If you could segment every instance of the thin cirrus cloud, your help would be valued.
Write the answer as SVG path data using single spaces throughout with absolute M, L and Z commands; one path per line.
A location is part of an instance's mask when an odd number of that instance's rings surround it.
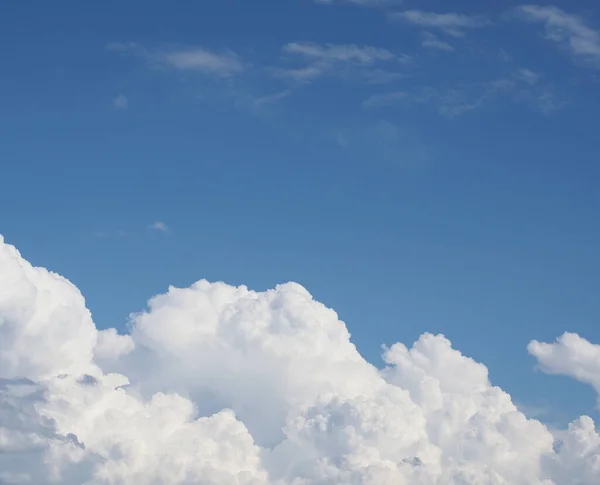
M 319 44 L 311 42 L 292 42 L 283 46 L 282 51 L 292 58 L 299 59 L 305 63 L 299 67 L 289 68 L 278 67 L 271 69 L 271 73 L 278 77 L 287 78 L 302 82 L 312 81 L 327 74 L 340 75 L 347 75 L 349 71 L 365 80 L 370 78 L 375 82 L 383 82 L 396 79 L 399 73 L 385 71 L 376 67 L 383 63 L 405 64 L 410 62 L 410 57 L 404 54 L 396 54 L 387 49 L 370 46 L 325 44 Z
M 449 35 L 456 37 L 465 37 L 465 30 L 485 27 L 491 23 L 483 16 L 472 16 L 459 13 L 436 13 L 417 10 L 408 10 L 403 12 L 395 12 L 389 14 L 389 19 L 396 22 L 401 22 L 413 24 L 423 28 L 437 29 Z
M 544 24 L 546 37 L 569 51 L 574 58 L 592 64 L 600 69 L 600 31 L 590 27 L 582 17 L 574 14 L 570 14 L 559 8 L 554 6 L 524 5 L 511 12 L 516 18 L 526 21 Z
M 544 114 L 548 115 L 563 106 L 564 102 L 560 100 L 548 86 L 540 85 L 540 75 L 528 69 L 523 68 L 515 71 L 511 78 L 500 78 L 485 82 L 471 83 L 446 88 L 428 87 L 412 92 L 393 92 L 375 95 L 368 98 L 361 104 L 364 108 L 379 109 L 396 105 L 400 103 L 408 103 L 433 106 L 442 117 L 449 119 L 454 119 L 465 114 L 479 109 L 492 100 L 502 97 L 528 103 Z
M 334 311 L 319 302 L 303 287 L 291 282 L 263 292 L 201 280 L 184 289 L 173 287 L 149 300 L 145 310 L 131 315 L 129 333 L 97 328 L 78 288 L 64 277 L 32 265 L 0 237 L 0 484 L 124 485 L 129 483 L 163 485 L 233 485 L 418 484 L 597 485 L 600 474 L 600 436 L 591 417 L 582 416 L 557 433 L 522 412 L 507 393 L 492 383 L 486 366 L 460 353 L 445 336 L 424 333 L 410 347 L 399 342 L 384 350 L 384 366 L 377 367 L 366 361 L 351 340 L 349 331 Z M 567 374 L 596 387 L 599 347 L 572 333 L 555 344 L 531 342 L 529 350 L 547 372 Z
M 107 46 L 109 50 L 131 54 L 141 57 L 154 67 L 165 68 L 183 71 L 198 72 L 219 77 L 230 77 L 240 73 L 244 70 L 244 65 L 238 55 L 230 51 L 217 52 L 201 46 L 177 46 L 163 47 L 153 50 L 136 43 L 112 43 Z

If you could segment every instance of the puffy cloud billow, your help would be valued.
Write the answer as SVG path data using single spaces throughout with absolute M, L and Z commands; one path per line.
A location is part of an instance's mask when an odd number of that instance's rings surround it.
M 292 282 L 262 293 L 203 280 L 185 289 L 173 288 L 149 300 L 147 310 L 132 316 L 130 334 L 120 335 L 115 329 L 98 331 L 78 289 L 63 277 L 32 265 L 0 237 L 0 484 L 141 485 L 593 485 L 600 483 L 600 436 L 591 417 L 581 417 L 555 436 L 539 421 L 529 419 L 516 408 L 508 394 L 490 383 L 486 367 L 462 355 L 441 335 L 424 334 L 411 348 L 399 343 L 385 350 L 383 371 L 363 360 L 335 312 L 316 302 L 304 288 Z M 531 342 L 529 349 L 546 372 L 567 374 L 599 388 L 599 348 L 575 335 L 567 334 L 554 343 Z

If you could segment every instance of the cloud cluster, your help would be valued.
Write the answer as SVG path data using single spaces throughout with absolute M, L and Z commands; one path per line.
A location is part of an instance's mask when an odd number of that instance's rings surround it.
M 386 485 L 593 485 L 600 476 L 600 437 L 591 419 L 583 416 L 561 434 L 559 442 L 542 423 L 527 418 L 514 406 L 509 395 L 490 383 L 486 367 L 460 354 L 444 336 L 425 334 L 410 348 L 397 343 L 384 352 L 385 368 L 380 371 L 362 358 L 335 312 L 316 302 L 302 286 L 290 283 L 262 292 L 202 280 L 187 288 L 173 288 L 149 300 L 146 310 L 132 315 L 129 334 L 121 336 L 115 329 L 97 330 L 77 288 L 62 277 L 31 265 L 0 238 L 0 484 L 138 485 L 322 485 L 327 484 Z M 548 371 L 558 370 L 589 382 L 591 344 L 565 337 L 555 345 L 532 343 L 530 349 Z M 554 366 L 562 353 L 571 356 L 565 369 Z
M 556 6 L 524 5 L 517 8 L 515 12 L 516 16 L 522 20 L 544 24 L 546 37 L 565 48 L 575 57 L 600 68 L 600 31 L 594 29 L 587 25 L 584 19 L 577 15 L 568 13 Z

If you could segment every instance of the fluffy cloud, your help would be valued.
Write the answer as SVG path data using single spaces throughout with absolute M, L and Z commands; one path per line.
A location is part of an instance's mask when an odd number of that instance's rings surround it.
M 149 300 L 146 310 L 132 315 L 129 335 L 121 335 L 113 329 L 97 331 L 79 291 L 64 278 L 26 263 L 15 248 L 0 241 L 0 484 L 147 485 L 316 485 L 336 483 L 391 485 L 593 485 L 600 476 L 600 438 L 591 419 L 583 416 L 560 434 L 560 441 L 540 422 L 527 419 L 513 404 L 509 395 L 490 383 L 486 367 L 460 354 L 444 336 L 425 334 L 410 348 L 397 343 L 384 352 L 386 367 L 380 371 L 362 358 L 335 312 L 314 300 L 302 286 L 291 283 L 263 292 L 201 280 L 188 288 L 173 288 Z M 568 352 L 588 354 L 589 347 L 575 345 Z M 540 351 L 540 362 L 553 368 L 547 352 Z M 533 353 L 545 344 L 532 343 Z
M 600 404 L 600 345 L 595 345 L 576 334 L 570 333 L 565 333 L 554 343 L 541 343 L 534 340 L 528 346 L 528 350 L 538 361 L 542 371 L 551 374 L 569 376 L 594 387 L 599 396 Z

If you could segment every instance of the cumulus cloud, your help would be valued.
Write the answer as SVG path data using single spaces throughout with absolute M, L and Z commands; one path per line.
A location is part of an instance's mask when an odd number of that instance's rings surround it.
M 544 343 L 534 340 L 528 346 L 528 352 L 537 359 L 542 371 L 550 374 L 563 375 L 571 377 L 594 387 L 599 396 L 599 406 L 600 404 L 600 345 L 595 345 L 576 334 L 570 333 L 565 333 L 553 343 Z
M 17 250 L 0 240 L 0 483 L 86 485 L 195 485 L 322 485 L 336 483 L 363 485 L 597 485 L 600 474 L 600 437 L 591 418 L 581 417 L 560 435 L 560 443 L 541 422 L 526 418 L 512 402 L 510 396 L 490 383 L 486 367 L 462 355 L 441 335 L 424 334 L 411 348 L 398 343 L 385 350 L 383 371 L 365 361 L 351 342 L 349 333 L 334 311 L 315 301 L 306 289 L 292 282 L 264 292 L 201 280 L 187 288 L 173 288 L 150 299 L 146 309 L 131 316 L 129 334 L 95 328 L 80 292 L 64 278 L 28 263 Z M 570 351 L 587 355 L 589 347 L 577 346 Z
M 459 13 L 437 13 L 418 10 L 408 10 L 403 12 L 395 12 L 390 14 L 389 18 L 393 21 L 410 23 L 422 27 L 434 29 L 438 29 L 447 34 L 456 37 L 464 37 L 466 29 L 472 29 L 484 27 L 490 24 L 486 18 L 479 16 L 471 16 Z
M 576 58 L 593 64 L 600 68 L 600 31 L 591 28 L 581 16 L 570 14 L 559 8 L 554 6 L 524 5 L 517 8 L 515 12 L 518 18 L 527 21 L 545 24 L 546 37 L 569 51 Z

